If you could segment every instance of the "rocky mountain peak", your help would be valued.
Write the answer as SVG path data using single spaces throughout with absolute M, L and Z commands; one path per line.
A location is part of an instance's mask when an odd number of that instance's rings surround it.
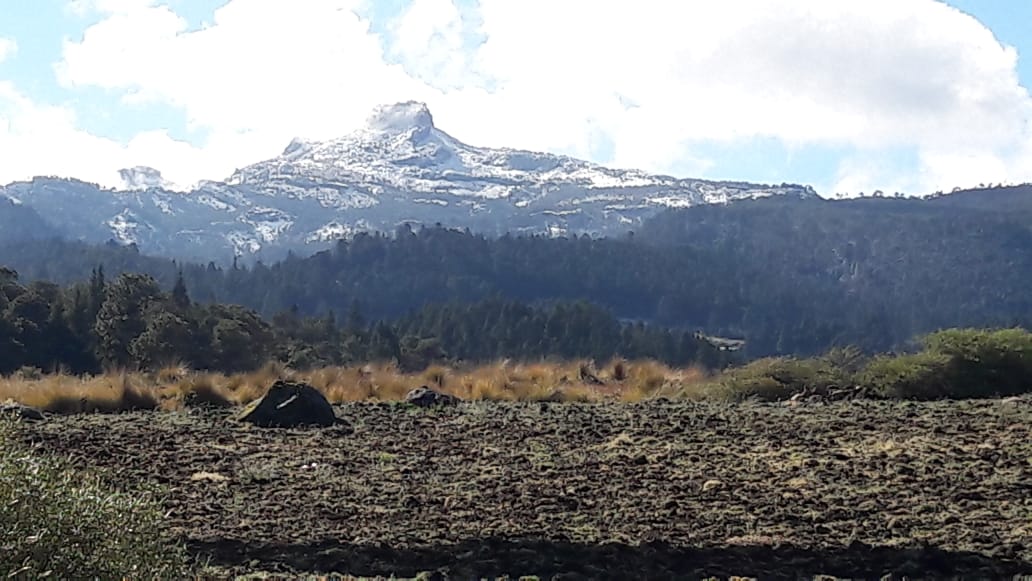
M 311 149 L 315 143 L 309 140 L 298 138 L 293 138 L 283 152 L 282 157 L 290 159 L 303 155 L 311 150 Z
M 131 191 L 139 191 L 154 188 L 166 188 L 170 185 L 163 177 L 159 170 L 145 166 L 136 166 L 132 168 L 127 168 L 119 170 L 119 174 L 122 181 L 122 185 L 123 189 Z
M 434 128 L 433 118 L 426 104 L 418 101 L 408 101 L 399 103 L 377 106 L 367 119 L 366 128 L 372 131 L 390 133 L 405 133 L 411 131 L 415 131 L 419 133 L 427 133 Z

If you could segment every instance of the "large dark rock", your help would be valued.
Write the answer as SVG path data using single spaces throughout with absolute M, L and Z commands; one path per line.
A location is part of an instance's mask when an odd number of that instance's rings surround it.
M 320 392 L 311 386 L 304 383 L 279 380 L 273 385 L 265 396 L 249 405 L 238 417 L 239 421 L 251 423 L 257 426 L 270 427 L 331 426 L 342 422 L 335 415 L 331 405 Z
M 11 401 L 0 403 L 0 416 L 4 416 L 15 417 L 24 420 L 37 421 L 41 421 L 45 419 L 43 413 L 39 410 L 35 408 Z
M 454 396 L 435 391 L 426 386 L 422 386 L 411 391 L 407 394 L 405 399 L 406 403 L 412 404 L 421 407 L 430 407 L 436 405 L 455 405 L 462 400 Z

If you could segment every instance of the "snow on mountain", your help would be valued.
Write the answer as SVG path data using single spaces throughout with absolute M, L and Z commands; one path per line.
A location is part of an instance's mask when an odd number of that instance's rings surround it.
M 545 187 L 568 185 L 585 188 L 676 187 L 679 180 L 663 176 L 655 176 L 636 170 L 616 170 L 564 156 L 508 149 L 491 149 L 474 147 L 461 142 L 435 127 L 431 113 L 423 103 L 408 102 L 378 107 L 368 119 L 365 127 L 345 137 L 324 142 L 312 142 L 294 139 L 281 156 L 238 170 L 226 183 L 267 187 L 272 183 L 295 181 L 301 179 L 319 182 L 344 182 L 362 186 L 380 186 L 383 190 L 372 188 L 376 194 L 383 191 L 436 192 L 492 199 L 509 199 L 538 197 L 546 193 Z
M 118 170 L 122 183 L 123 190 L 136 191 L 152 189 L 170 189 L 172 185 L 163 178 L 161 172 L 153 168 L 142 166 L 136 166 L 136 167 Z
M 376 108 L 363 127 L 343 137 L 321 142 L 295 138 L 279 156 L 239 169 L 224 182 L 204 181 L 190 192 L 172 192 L 157 170 L 141 167 L 121 171 L 125 187 L 115 192 L 76 180 L 41 178 L 0 187 L 0 194 L 31 206 L 67 237 L 98 241 L 112 240 L 137 244 L 142 251 L 205 260 L 225 260 L 235 254 L 275 258 L 289 250 L 308 251 L 324 247 L 333 240 L 370 230 L 392 231 L 401 223 L 436 223 L 490 233 L 531 232 L 559 235 L 586 233 L 601 235 L 622 234 L 663 209 L 774 195 L 816 196 L 811 187 L 785 184 L 775 186 L 676 178 L 632 170 L 614 169 L 565 156 L 503 148 L 482 148 L 466 144 L 437 128 L 425 104 L 410 101 Z
M 325 185 L 336 187 L 349 183 L 355 195 L 364 195 L 368 205 L 389 196 L 403 196 L 418 204 L 436 198 L 435 204 L 446 205 L 448 200 L 419 194 L 437 194 L 446 196 L 508 202 L 509 210 L 612 199 L 622 202 L 614 210 L 688 206 L 701 203 L 725 203 L 741 198 L 783 194 L 816 195 L 811 188 L 796 185 L 760 186 L 754 184 L 680 179 L 633 170 L 613 169 L 565 156 L 510 149 L 479 148 L 463 143 L 436 127 L 426 105 L 414 101 L 378 107 L 362 128 L 347 136 L 323 142 L 295 139 L 279 157 L 253 164 L 234 173 L 226 183 L 299 196 L 313 195 Z M 598 231 L 607 231 L 605 224 L 597 224 Z
M 138 243 L 138 231 L 141 226 L 133 212 L 127 209 L 107 222 L 107 224 L 111 229 L 117 241 L 127 245 Z

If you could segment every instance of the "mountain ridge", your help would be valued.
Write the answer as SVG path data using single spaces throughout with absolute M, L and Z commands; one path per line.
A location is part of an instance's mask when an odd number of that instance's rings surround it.
M 812 187 L 792 184 L 770 185 L 670 177 L 629 169 L 615 169 L 567 156 L 505 148 L 487 148 L 468 145 L 436 127 L 430 109 L 423 103 L 411 101 L 376 107 L 364 126 L 344 136 L 324 141 L 293 139 L 279 156 L 240 168 L 223 181 L 203 181 L 187 192 L 173 192 L 158 170 L 141 166 L 121 171 L 124 188 L 107 189 L 75 179 L 37 178 L 0 187 L 0 196 L 32 208 L 63 236 L 73 240 L 135 244 L 144 252 L 188 259 L 229 261 L 234 255 L 274 261 L 291 251 L 308 254 L 361 231 L 391 231 L 405 223 L 440 224 L 492 234 L 515 233 L 618 235 L 640 226 L 644 220 L 664 209 L 772 196 L 818 197 Z

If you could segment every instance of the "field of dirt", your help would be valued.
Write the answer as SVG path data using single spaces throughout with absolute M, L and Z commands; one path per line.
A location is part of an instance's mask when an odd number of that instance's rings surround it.
M 115 484 L 158 483 L 167 486 L 169 517 L 190 548 L 227 577 L 257 571 L 293 575 L 304 572 L 410 577 L 426 571 L 447 579 L 529 575 L 565 579 L 684 579 L 738 575 L 788 580 L 820 574 L 868 578 L 891 574 L 919 577 L 1007 578 L 1032 572 L 1032 397 L 993 401 L 922 403 L 862 401 L 784 405 L 653 402 L 638 404 L 479 403 L 426 411 L 397 404 L 350 404 L 335 409 L 349 425 L 309 430 L 260 429 L 229 422 L 229 411 L 205 410 L 55 417 L 39 424 L 25 424 L 24 438 L 46 450 L 72 456 L 80 466 L 104 469 Z

